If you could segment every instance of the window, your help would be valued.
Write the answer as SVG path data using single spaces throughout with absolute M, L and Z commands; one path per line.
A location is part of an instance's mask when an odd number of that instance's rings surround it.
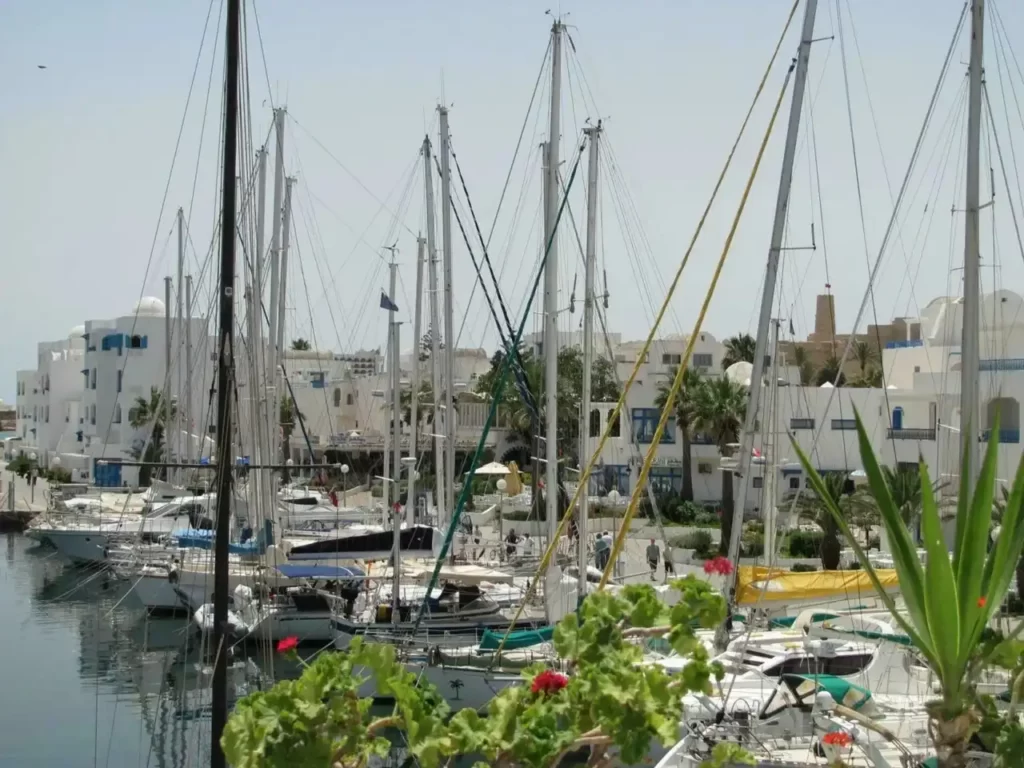
M 800 477 L 789 477 L 789 490 L 799 490 L 800 486 Z
M 752 487 L 757 489 L 763 488 L 763 483 L 764 477 L 752 477 Z
M 655 493 L 660 494 L 673 492 L 680 493 L 682 488 L 682 469 L 679 467 L 653 467 L 650 472 L 649 477 L 649 481 Z
M 692 356 L 692 365 L 696 368 L 711 368 L 713 364 L 713 356 L 709 353 L 694 353 Z
M 653 441 L 658 422 L 660 418 L 660 411 L 655 408 L 633 408 L 632 413 L 633 428 L 637 443 L 648 444 Z M 671 418 L 666 424 L 665 430 L 662 436 L 661 442 L 667 444 L 675 443 L 675 423 Z
M 116 392 L 119 393 L 122 391 L 123 371 L 118 369 L 116 376 L 117 376 L 116 381 Z
M 856 430 L 856 419 L 831 419 L 831 429 L 835 431 L 844 430 Z
M 96 423 L 96 406 L 91 404 L 90 409 L 90 423 L 95 426 Z
M 590 411 L 589 418 L 588 433 L 589 437 L 596 437 L 600 436 L 601 430 L 601 412 L 597 409 L 593 409 Z
M 621 437 L 621 412 L 617 414 L 614 414 L 614 418 L 611 422 L 611 428 L 609 432 L 609 437 Z M 612 419 L 613 413 L 609 412 L 609 419 Z
M 333 403 L 335 408 L 340 407 L 341 401 L 341 392 L 340 388 L 335 388 L 333 392 Z
M 46 404 L 45 409 L 45 422 L 49 424 L 50 410 L 50 406 Z
M 791 418 L 790 423 L 790 429 L 795 430 L 813 430 L 815 427 L 815 420 L 812 418 Z
M 128 346 L 132 349 L 140 349 L 144 348 L 143 337 L 139 335 L 130 335 Z
M 667 365 L 679 365 L 681 362 L 681 354 L 662 354 L 662 364 Z
M 129 423 L 133 423 L 137 421 L 138 416 L 138 412 L 137 408 L 132 407 L 134 408 L 130 408 L 128 416 Z
M 711 475 L 713 472 L 713 466 L 711 462 L 698 462 L 698 474 L 705 475 Z
M 599 494 L 605 494 L 614 488 L 621 495 L 625 495 L 629 493 L 630 477 L 630 467 L 627 465 L 605 465 L 604 469 L 600 476 L 600 485 Z
M 113 421 L 114 424 L 122 424 L 122 408 L 120 404 L 115 404 L 114 410 Z
M 354 404 L 354 396 L 351 392 L 346 394 L 346 404 L 350 406 Z
M 90 388 L 94 390 L 97 388 L 97 369 L 93 368 L 91 371 L 90 380 L 91 381 Z

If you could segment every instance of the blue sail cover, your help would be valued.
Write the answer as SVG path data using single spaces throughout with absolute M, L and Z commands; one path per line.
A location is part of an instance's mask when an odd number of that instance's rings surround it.
M 363 569 L 352 566 L 347 567 L 326 565 L 308 565 L 292 563 L 278 565 L 277 569 L 285 576 L 289 578 L 332 579 L 344 580 L 365 578 L 366 574 Z
M 503 650 L 514 650 L 533 646 L 552 641 L 554 627 L 549 626 L 536 629 L 517 630 L 510 633 Z M 480 650 L 497 650 L 505 633 L 500 631 L 485 630 L 479 644 Z

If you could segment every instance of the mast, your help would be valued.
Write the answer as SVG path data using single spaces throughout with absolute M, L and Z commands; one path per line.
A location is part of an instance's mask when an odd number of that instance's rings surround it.
M 273 445 L 279 422 L 278 392 L 276 386 L 277 358 L 278 351 L 276 346 L 278 317 L 276 310 L 278 305 L 280 256 L 283 200 L 285 188 L 284 161 L 284 123 L 286 111 L 283 107 L 274 110 L 275 133 L 276 141 L 271 238 L 271 244 L 268 256 L 270 261 L 270 283 L 269 302 L 267 306 L 268 324 L 268 342 L 266 356 L 265 386 L 267 394 L 267 421 L 269 432 L 267 443 L 270 450 L 267 456 L 276 456 Z
M 286 180 L 283 216 L 283 230 L 279 264 L 278 301 L 277 313 L 278 319 L 277 326 L 275 367 L 273 380 L 274 392 L 273 409 L 270 415 L 270 424 L 276 426 L 279 417 L 281 398 L 286 395 L 281 364 L 285 354 L 285 323 L 288 253 L 290 245 L 292 202 L 292 188 L 295 181 L 295 177 L 288 177 Z M 287 460 L 290 448 L 286 446 L 279 447 L 271 445 L 270 456 Z M 277 428 L 272 430 L 272 443 L 276 442 Z M 281 455 L 283 447 L 285 455 Z M 271 313 L 275 311 L 272 306 Z
M 176 304 L 174 334 L 174 343 L 176 350 L 176 394 L 178 403 L 173 421 L 174 434 L 173 439 L 173 454 L 178 462 L 182 462 L 182 430 L 183 380 L 182 371 L 184 360 L 183 339 L 183 309 L 185 244 L 184 233 L 184 216 L 183 209 L 179 207 L 177 213 L 177 273 Z M 174 471 L 175 481 L 180 483 L 181 469 Z
M 579 422 L 579 463 L 581 467 L 589 455 L 591 385 L 594 344 L 594 303 L 596 256 L 599 155 L 599 143 L 601 131 L 601 121 L 597 125 L 584 131 L 590 140 L 587 201 L 585 272 L 583 328 L 581 407 Z M 578 562 L 578 597 L 581 601 L 585 596 L 587 588 L 587 542 L 589 494 L 585 487 L 579 495 L 579 516 L 577 528 Z
M 961 450 L 967 457 L 968 465 L 960 470 L 968 472 L 966 491 L 972 495 L 979 471 L 978 455 L 979 414 L 980 328 L 980 261 L 979 230 L 980 226 L 979 177 L 983 71 L 984 0 L 973 0 L 971 10 L 971 47 L 970 52 L 967 139 L 967 157 L 965 203 L 964 291 L 962 332 L 960 420 Z
M 425 137 L 423 143 L 427 245 L 429 288 L 428 297 L 430 318 L 431 344 L 430 358 L 433 405 L 433 416 L 432 423 L 434 435 L 435 504 L 438 511 L 438 525 L 443 531 L 446 518 L 444 510 L 446 499 L 445 466 L 443 437 L 439 431 L 440 424 L 441 383 L 439 366 L 440 360 L 440 322 L 438 302 L 438 265 L 435 232 L 434 203 L 432 177 L 431 148 L 429 137 Z M 418 349 L 419 336 L 416 340 Z
M 390 314 L 392 319 L 391 326 L 391 427 L 393 434 L 394 451 L 392 477 L 394 481 L 395 497 L 394 507 L 395 511 L 392 516 L 393 534 L 393 591 L 392 624 L 398 624 L 400 620 L 400 607 L 401 561 L 400 540 L 402 518 L 399 514 L 401 470 L 400 413 L 400 326 L 396 318 L 396 313 L 392 310 Z M 392 263 L 392 276 L 396 271 L 396 266 Z
M 388 310 L 389 317 L 386 352 L 388 379 L 388 384 L 384 391 L 384 402 L 385 422 L 382 475 L 384 479 L 382 483 L 382 498 L 384 506 L 384 518 L 385 524 L 391 514 L 390 495 L 390 483 L 395 479 L 392 470 L 392 462 L 390 441 L 393 429 L 393 417 L 391 413 L 393 397 L 392 389 L 394 361 L 393 356 L 395 314 L 393 310 Z M 392 256 L 389 266 L 389 293 L 388 297 L 393 303 L 396 290 L 397 277 L 397 265 L 394 258 L 394 248 L 390 251 Z M 396 501 L 398 496 L 396 485 Z
M 174 342 L 171 310 L 172 290 L 172 278 L 168 276 L 164 279 L 165 285 L 165 377 L 161 397 L 164 413 L 168 415 L 167 409 L 171 401 L 172 346 Z M 165 438 L 170 460 L 173 455 L 176 461 L 178 457 L 173 454 L 174 447 L 173 436 L 168 434 Z M 165 423 L 165 431 L 173 430 L 174 426 L 173 420 L 166 420 L 171 423 Z M 174 470 L 167 469 L 168 480 L 172 479 Z M 157 417 L 154 413 L 154 429 Z
M 252 363 L 251 390 L 253 425 L 254 463 L 259 465 L 268 463 L 267 458 L 274 455 L 270 448 L 271 435 L 276 434 L 275 423 L 268 412 L 268 404 L 265 375 L 259 364 L 262 355 L 266 354 L 263 344 L 263 296 L 264 274 L 267 162 L 268 153 L 265 144 L 257 151 L 257 210 L 255 255 L 252 280 L 251 322 L 249 328 L 249 344 Z M 267 515 L 271 515 L 274 506 L 272 469 L 259 468 L 253 473 L 257 503 L 262 504 Z
M 192 411 L 192 375 L 193 371 L 191 330 L 192 320 L 192 275 L 187 275 L 185 279 L 185 310 L 186 314 L 185 327 L 185 334 L 186 374 L 185 385 L 186 389 L 184 402 L 185 416 L 185 444 L 184 463 L 192 463 L 192 422 L 193 418 Z
M 225 53 L 225 89 L 221 223 L 221 256 L 219 286 L 219 305 L 217 405 L 217 478 L 214 586 L 214 616 L 213 647 L 215 655 L 211 702 L 211 768 L 226 768 L 226 761 L 220 743 L 228 712 L 227 685 L 227 633 L 229 578 L 228 566 L 232 487 L 232 401 L 234 354 L 234 302 L 236 211 L 235 175 L 236 169 L 238 106 L 240 0 L 227 0 L 227 23 Z
M 738 558 L 743 515 L 750 485 L 749 472 L 764 373 L 764 362 L 780 257 L 785 228 L 802 109 L 817 5 L 817 0 L 807 0 L 796 63 L 792 98 L 772 232 L 760 307 L 755 350 L 750 383 L 749 398 L 743 428 L 737 472 L 740 479 L 739 490 L 732 513 L 732 527 L 728 551 L 729 560 L 735 563 Z M 727 598 L 731 601 L 734 587 L 736 568 L 728 579 Z M 715 636 L 717 645 L 726 642 L 724 633 Z
M 552 74 L 548 150 L 547 201 L 545 215 L 544 247 L 547 251 L 544 280 L 544 316 L 545 326 L 543 351 L 545 355 L 545 488 L 546 516 L 549 542 L 553 543 L 559 522 L 558 499 L 557 395 L 558 323 L 558 252 L 555 228 L 560 197 L 558 180 L 560 127 L 561 48 L 563 27 L 557 19 L 552 25 Z
M 778 363 L 777 359 L 780 319 L 772 319 L 771 324 L 772 336 L 770 348 L 771 361 L 768 397 L 765 410 L 766 418 L 762 420 L 762 430 L 764 434 L 764 454 L 762 500 L 762 507 L 764 519 L 764 559 L 766 565 L 771 566 L 775 549 L 778 521 L 778 511 L 776 505 L 776 487 L 778 460 L 778 449 L 776 416 L 778 404 Z
M 450 140 L 447 108 L 439 105 L 441 144 L 441 163 L 442 229 L 445 327 L 445 365 L 443 390 L 446 395 L 443 414 L 446 456 L 446 514 L 449 519 L 454 513 L 455 453 L 456 415 L 454 406 L 456 398 L 454 375 L 455 332 L 453 308 L 452 285 L 451 205 L 450 190 Z
M 417 244 L 415 298 L 414 303 L 411 387 L 409 456 L 418 459 L 418 401 L 420 386 L 419 342 L 421 331 L 423 277 L 426 242 L 422 237 L 418 237 Z M 412 522 L 415 522 L 415 498 L 416 464 L 410 461 L 407 496 L 407 509 L 411 504 L 413 511 Z

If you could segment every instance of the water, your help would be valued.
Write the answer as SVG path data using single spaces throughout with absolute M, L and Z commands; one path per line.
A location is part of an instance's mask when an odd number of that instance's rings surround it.
M 209 764 L 210 666 L 189 649 L 186 618 L 149 618 L 125 596 L 130 586 L 104 574 L 65 566 L 53 552 L 20 535 L 0 535 L 0 646 L 5 652 L 0 673 L 0 768 L 34 768 L 45 765 L 66 768 L 203 768 Z M 267 668 L 249 659 L 239 659 L 231 666 L 229 696 L 235 699 L 272 682 Z M 276 674 L 296 674 L 295 668 L 282 670 L 282 658 L 273 661 Z M 398 748 L 385 764 L 401 765 L 404 757 Z

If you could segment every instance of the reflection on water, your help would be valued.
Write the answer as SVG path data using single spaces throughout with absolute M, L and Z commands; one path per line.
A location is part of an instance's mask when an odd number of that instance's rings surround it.
M 211 665 L 196 646 L 196 638 L 187 631 L 187 618 L 149 618 L 126 597 L 131 584 L 114 579 L 105 571 L 89 571 L 65 566 L 52 552 L 19 535 L 3 535 L 6 555 L 0 563 L 0 647 L 5 648 L 0 703 L 0 767 L 27 768 L 44 765 L 77 768 L 152 766 L 156 768 L 202 768 L 209 763 Z M 298 669 L 264 650 L 233 657 L 229 677 L 229 697 L 232 701 L 269 685 L 275 677 L 296 676 Z M 413 764 L 398 746 L 380 765 L 390 768 Z

